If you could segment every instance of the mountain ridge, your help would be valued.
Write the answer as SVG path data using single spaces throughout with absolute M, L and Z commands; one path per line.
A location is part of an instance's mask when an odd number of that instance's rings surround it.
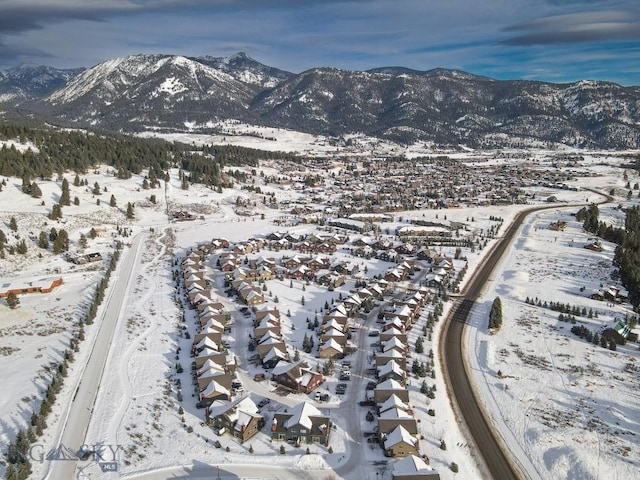
M 611 82 L 587 80 L 562 84 L 525 80 L 498 80 L 462 71 L 439 68 L 422 71 L 401 67 L 381 67 L 363 71 L 344 70 L 332 67 L 315 67 L 300 73 L 289 72 L 265 65 L 241 52 L 229 57 L 191 57 L 161 54 L 143 54 L 114 58 L 87 69 L 59 70 L 44 67 L 0 72 L 0 101 L 9 106 L 24 108 L 50 119 L 80 126 L 90 126 L 114 131 L 133 132 L 148 129 L 165 129 L 169 131 L 192 131 L 197 126 L 203 131 L 213 129 L 216 122 L 228 119 L 325 135 L 338 136 L 357 132 L 405 143 L 422 141 L 445 145 L 464 145 L 489 148 L 506 146 L 533 147 L 567 145 L 580 147 L 618 149 L 640 148 L 640 87 L 625 87 Z

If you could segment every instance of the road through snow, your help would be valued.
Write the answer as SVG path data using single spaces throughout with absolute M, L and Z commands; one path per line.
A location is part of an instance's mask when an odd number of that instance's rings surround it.
M 66 448 L 76 453 L 85 442 L 85 436 L 91 417 L 110 349 L 112 339 L 123 310 L 124 303 L 122 299 L 126 297 L 136 261 L 142 241 L 146 236 L 143 232 L 133 238 L 131 247 L 121 259 L 117 272 L 112 278 L 113 283 L 103 306 L 103 313 L 100 322 L 100 329 L 97 336 L 90 356 L 74 394 L 61 434 L 57 443 L 57 448 Z M 77 462 L 69 460 L 63 461 L 50 461 L 45 478 L 53 480 L 75 478 Z

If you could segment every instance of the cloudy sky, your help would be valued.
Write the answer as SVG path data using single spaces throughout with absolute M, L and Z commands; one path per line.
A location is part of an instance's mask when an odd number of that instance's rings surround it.
M 243 51 L 263 63 L 296 73 L 319 65 L 354 70 L 361 70 L 384 66 L 403 66 L 419 70 L 441 67 L 459 69 L 500 79 L 517 78 L 561 82 L 589 79 L 609 80 L 626 85 L 640 85 L 640 0 L 231 0 L 0 0 L 0 71 L 26 62 L 63 68 L 92 66 L 113 57 L 141 53 L 163 53 L 190 56 L 210 55 L 220 57 Z

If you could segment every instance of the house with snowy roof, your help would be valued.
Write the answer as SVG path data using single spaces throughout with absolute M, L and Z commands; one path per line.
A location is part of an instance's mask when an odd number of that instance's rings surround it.
M 378 420 L 378 431 L 380 435 L 388 433 L 394 430 L 397 426 L 401 426 L 414 436 L 418 433 L 418 425 L 416 419 L 404 409 L 398 407 L 394 407 L 380 413 Z
M 327 445 L 329 440 L 329 436 L 331 429 L 331 423 L 330 418 L 324 415 L 314 406 L 306 402 L 303 402 L 281 413 L 275 413 L 271 427 L 271 438 L 274 440 L 292 440 L 297 443 L 315 443 Z
M 385 364 L 377 367 L 377 377 L 379 382 L 383 382 L 389 379 L 393 379 L 402 384 L 404 384 L 406 377 L 406 373 L 404 369 L 402 369 L 398 363 L 394 361 L 390 361 Z
M 403 401 L 409 403 L 409 392 L 402 384 L 392 378 L 378 384 L 374 390 L 374 400 L 378 403 L 386 401 L 390 396 L 395 395 L 399 397 Z
M 242 443 L 248 440 L 257 434 L 264 425 L 264 417 L 258 413 L 258 409 L 256 405 L 249 396 L 237 398 L 231 402 L 214 402 L 207 411 L 207 423 L 215 428 L 219 430 L 223 428 L 230 434 Z
M 432 467 L 422 458 L 416 455 L 410 454 L 399 460 L 393 465 L 392 474 L 392 480 L 440 480 L 440 475 L 434 471 Z
M 342 358 L 344 355 L 344 350 L 343 346 L 334 338 L 330 338 L 319 346 L 318 355 L 319 357 L 324 359 L 333 358 Z
M 305 366 L 302 362 L 292 363 L 288 363 L 280 362 L 272 371 L 272 379 L 279 384 L 284 386 L 296 392 L 303 393 L 310 393 L 325 380 L 321 373 L 313 371 Z
M 209 406 L 216 400 L 228 400 L 231 398 L 231 394 L 230 389 L 225 387 L 213 379 L 207 386 L 204 390 L 199 393 L 200 400 L 205 407 Z
M 383 438 L 383 446 L 386 456 L 395 457 L 405 457 L 408 455 L 419 455 L 419 443 L 418 439 L 412 436 L 402 425 L 399 425 Z

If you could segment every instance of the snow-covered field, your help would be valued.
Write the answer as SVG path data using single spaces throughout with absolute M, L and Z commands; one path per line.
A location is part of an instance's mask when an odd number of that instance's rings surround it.
M 46 214 L 59 195 L 61 181 L 40 183 L 45 204 L 20 193 L 20 179 L 10 178 L 0 194 L 0 226 L 11 242 L 55 228 L 69 231 L 72 251 L 78 251 L 80 234 L 96 228 L 100 235 L 88 241 L 85 253 L 97 251 L 108 259 L 115 240 L 128 241 L 116 231 L 118 227 L 147 235 L 128 296 L 122 299 L 127 311 L 118 326 L 86 439 L 121 446 L 120 476 L 133 476 L 182 465 L 278 464 L 318 479 L 347 462 L 353 439 L 341 426 L 347 424 L 335 394 L 321 407 L 338 427 L 330 442 L 333 453 L 313 444 L 309 454 L 288 444 L 286 455 L 262 432 L 244 446 L 227 436 L 219 437 L 203 424 L 203 411 L 195 408 L 189 369 L 176 375 L 175 362 L 188 366 L 191 343 L 179 327 L 182 315 L 171 271 L 172 260 L 202 242 L 221 237 L 234 242 L 284 229 L 272 222 L 283 213 L 259 205 L 251 218 L 234 213 L 236 196 L 247 191 L 227 190 L 220 194 L 198 186 L 182 191 L 176 171 L 166 194 L 172 208 L 191 210 L 203 218 L 192 222 L 168 223 L 163 192 L 140 189 L 142 177 L 117 181 L 106 167 L 82 177 L 107 188 L 99 204 L 88 188 L 71 186 L 71 197 L 78 196 L 81 204 L 64 208 L 62 221 L 47 220 Z M 597 310 L 598 318 L 578 318 L 593 331 L 630 311 L 628 307 L 608 304 L 587 298 L 591 290 L 611 284 L 613 246 L 608 243 L 600 254 L 582 248 L 588 238 L 572 215 L 577 208 L 559 202 L 558 209 L 531 215 L 476 306 L 466 340 L 475 384 L 504 440 L 531 478 L 631 479 L 639 468 L 638 344 L 621 345 L 616 352 L 592 345 L 570 333 L 571 324 L 558 321 L 558 312 L 525 303 L 526 298 L 567 303 Z M 2 449 L 37 407 L 46 379 L 46 367 L 59 360 L 104 270 L 104 263 L 75 265 L 33 246 L 26 255 L 8 255 L 0 261 L 2 282 L 60 274 L 65 282 L 48 294 L 22 295 L 15 311 L 0 303 L 0 368 L 5 386 L 0 392 L 1 442 Z M 443 479 L 482 477 L 472 448 L 449 406 L 444 383 L 436 367 L 436 399 L 430 400 L 419 392 L 421 380 L 411 380 L 411 399 L 423 438 L 420 449 Z M 292 345 L 301 348 L 305 320 L 354 286 L 353 280 L 334 292 L 312 285 L 270 280 L 268 297 L 285 316 L 284 334 Z M 246 362 L 244 351 L 250 324 L 223 293 L 219 297 L 237 321 L 228 340 L 240 359 L 240 378 L 256 400 L 265 395 L 273 399 L 264 412 L 267 416 L 310 398 L 302 395 L 277 396 L 270 382 L 256 383 L 251 380 L 257 370 Z M 491 228 L 494 216 L 503 218 L 505 226 L 522 206 L 401 212 L 403 218 L 467 222 L 472 233 Z M 231 135 L 225 141 L 266 149 L 278 143 L 278 150 L 321 154 L 337 150 L 323 140 L 283 131 L 264 131 L 264 138 L 278 135 L 278 141 Z M 588 167 L 599 176 L 583 179 L 582 186 L 605 191 L 618 187 L 620 195 L 615 204 L 601 207 L 602 218 L 621 219 L 620 212 L 611 208 L 626 200 L 621 170 L 596 160 Z M 41 442 L 50 449 L 55 444 L 64 412 L 86 355 L 83 344 Z M 363 447 L 365 458 L 360 470 L 342 478 L 390 478 L 390 465 L 383 465 L 382 449 Z M 491 302 L 497 295 L 502 298 L 505 322 L 501 330 L 490 336 L 486 325 Z M 343 250 L 335 256 L 358 264 L 368 277 L 385 271 L 390 263 L 353 257 Z M 593 192 L 554 191 L 561 202 L 577 203 L 596 199 Z M 88 462 L 82 472 L 89 478 L 113 478 L 113 474 L 103 474 L 95 462 Z M 425 354 L 411 354 L 426 361 L 430 348 L 437 355 L 438 322 L 431 341 L 425 342 Z M 380 147 L 386 155 L 395 150 L 358 139 L 361 155 Z M 483 252 L 464 251 L 471 275 Z M 412 348 L 429 311 L 429 306 L 408 339 Z M 127 221 L 124 214 L 127 202 L 135 202 L 135 221 Z M 211 142 L 220 138 L 194 136 L 179 137 L 180 141 Z M 567 220 L 565 232 L 549 231 L 550 222 Z M 278 199 L 297 199 L 297 192 L 277 190 Z M 41 478 L 47 465 L 35 463 L 33 478 Z M 195 312 L 186 310 L 186 324 L 193 329 Z M 306 234 L 315 230 L 313 226 L 286 227 Z M 177 401 L 177 379 L 183 387 L 184 401 Z M 17 219 L 18 232 L 9 232 L 10 217 Z M 362 430 L 372 428 L 361 409 Z M 156 206 L 146 199 L 155 192 L 160 200 Z M 451 461 L 459 465 L 458 475 L 448 470 Z M 210 277 L 222 286 L 213 264 Z M 111 194 L 117 199 L 117 207 L 108 207 Z M 96 326 L 87 327 L 88 345 Z M 229 126 L 230 133 L 239 133 L 240 126 Z M 336 380 L 330 377 L 328 383 L 331 393 Z M 535 194 L 543 199 L 549 192 L 541 190 Z M 217 439 L 223 444 L 221 450 L 212 446 Z M 446 440 L 447 450 L 440 449 L 440 440 Z M 453 248 L 442 250 L 453 257 Z M 361 400 L 360 391 L 351 398 Z
M 527 222 L 509 257 L 505 259 L 472 315 L 472 328 L 468 329 L 467 338 L 476 386 L 510 449 L 534 478 L 572 479 L 635 478 L 640 467 L 638 459 L 640 416 L 637 393 L 640 386 L 637 343 L 629 343 L 613 351 L 591 343 L 571 333 L 572 322 L 559 320 L 559 312 L 544 308 L 544 302 L 561 302 L 596 312 L 593 317 L 578 315 L 576 324 L 585 326 L 593 332 L 600 332 L 602 327 L 614 327 L 615 319 L 634 314 L 629 307 L 590 299 L 591 292 L 611 283 L 611 258 L 614 245 L 606 244 L 603 252 L 594 252 L 583 248 L 588 239 L 581 226 L 565 211 L 534 214 Z M 505 322 L 499 332 L 490 335 L 487 330 L 488 313 L 495 296 L 501 297 Z M 563 232 L 550 231 L 548 225 L 558 220 L 567 220 L 568 228 Z M 540 299 L 543 307 L 526 303 L 527 299 Z

